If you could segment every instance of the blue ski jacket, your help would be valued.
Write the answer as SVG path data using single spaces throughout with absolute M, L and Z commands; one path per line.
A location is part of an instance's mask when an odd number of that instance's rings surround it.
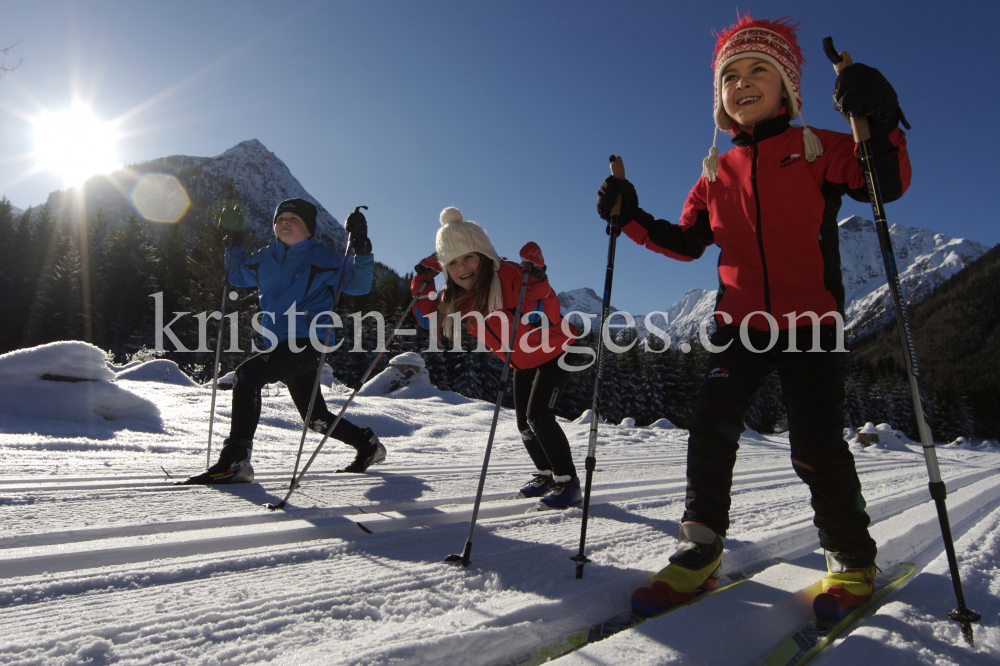
M 307 239 L 290 246 L 277 241 L 248 256 L 244 247 L 233 247 L 227 279 L 231 285 L 245 288 L 256 287 L 259 292 L 259 307 L 265 314 L 260 317 L 261 325 L 281 342 L 289 339 L 290 317 L 285 314 L 293 304 L 297 313 L 295 320 L 295 338 L 309 338 L 309 327 L 318 314 L 332 310 L 335 295 L 342 271 L 346 270 L 343 292 L 349 295 L 366 295 L 372 286 L 374 259 L 373 254 L 359 255 L 345 266 L 344 257 L 327 247 Z M 332 322 L 328 314 L 317 320 L 316 334 L 321 343 L 325 339 L 327 328 Z M 330 345 L 335 345 L 335 334 L 331 332 Z

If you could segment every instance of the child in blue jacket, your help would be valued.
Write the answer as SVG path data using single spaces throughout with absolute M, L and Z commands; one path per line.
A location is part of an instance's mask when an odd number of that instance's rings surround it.
M 335 293 L 344 270 L 343 292 L 350 295 L 365 295 L 370 291 L 374 264 L 365 217 L 358 212 L 348 217 L 346 227 L 352 238 L 355 260 L 345 266 L 344 257 L 329 248 L 311 241 L 316 228 L 317 208 L 311 203 L 298 197 L 280 203 L 274 213 L 274 231 L 277 241 L 248 256 L 244 247 L 242 231 L 230 232 L 228 236 L 233 242 L 229 261 L 228 282 L 233 286 L 258 289 L 263 334 L 270 344 L 269 349 L 252 357 L 237 367 L 233 386 L 231 427 L 217 463 L 202 474 L 188 479 L 189 484 L 214 484 L 245 483 L 254 480 L 250 460 L 254 436 L 260 416 L 262 387 L 268 383 L 284 382 L 302 418 L 306 418 L 321 351 L 311 343 L 309 330 L 314 318 L 320 345 L 332 321 L 329 315 L 316 315 L 333 310 Z M 339 472 L 364 473 L 368 467 L 385 460 L 386 450 L 371 428 L 362 429 L 342 418 L 331 436 L 356 448 L 355 460 Z M 313 405 L 310 429 L 325 433 L 335 419 L 319 392 Z M 330 346 L 335 344 L 331 333 Z

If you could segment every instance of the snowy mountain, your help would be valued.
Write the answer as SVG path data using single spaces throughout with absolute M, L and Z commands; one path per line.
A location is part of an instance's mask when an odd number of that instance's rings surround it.
M 840 222 L 841 259 L 846 297 L 846 319 L 848 335 L 853 337 L 876 331 L 892 319 L 892 308 L 876 231 L 873 223 L 855 215 Z M 923 227 L 911 227 L 895 224 L 889 227 L 904 295 L 908 305 L 922 301 L 931 291 L 989 250 L 986 245 L 966 239 L 954 239 L 942 233 L 936 233 Z
M 281 160 L 256 139 L 243 142 L 215 157 L 196 157 L 177 155 L 129 166 L 113 173 L 90 178 L 84 186 L 87 216 L 93 215 L 100 208 L 110 220 L 121 219 L 135 210 L 132 193 L 140 179 L 146 174 L 163 174 L 175 177 L 185 190 L 195 211 L 207 209 L 221 196 L 224 184 L 231 180 L 249 213 L 253 230 L 266 239 L 270 236 L 274 209 L 277 203 L 287 198 L 298 197 L 311 201 L 318 207 L 317 239 L 333 247 L 343 247 L 347 236 L 339 222 L 313 197 L 309 194 Z M 71 202 L 67 192 L 57 191 L 49 196 L 50 209 L 61 210 Z
M 840 251 L 846 298 L 846 330 L 849 338 L 874 332 L 889 322 L 893 316 L 877 234 L 873 222 L 852 215 L 840 222 Z M 909 305 L 919 302 L 937 287 L 988 250 L 986 245 L 966 239 L 957 239 L 920 227 L 908 227 L 894 223 L 890 230 L 904 295 Z M 666 309 L 668 325 L 658 315 L 651 322 L 668 331 L 676 342 L 696 333 L 701 322 L 713 313 L 717 292 L 694 288 L 680 301 Z M 572 310 L 600 314 L 601 301 L 592 290 L 585 288 L 559 294 L 564 314 Z M 646 335 L 645 316 L 635 315 L 639 336 Z M 580 294 L 589 294 L 593 299 L 582 298 Z

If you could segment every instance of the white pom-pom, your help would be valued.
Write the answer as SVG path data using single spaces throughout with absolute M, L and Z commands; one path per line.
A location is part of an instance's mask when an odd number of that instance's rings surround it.
M 447 207 L 440 213 L 440 224 L 443 226 L 456 222 L 460 222 L 464 221 L 463 215 L 461 211 L 454 207 Z

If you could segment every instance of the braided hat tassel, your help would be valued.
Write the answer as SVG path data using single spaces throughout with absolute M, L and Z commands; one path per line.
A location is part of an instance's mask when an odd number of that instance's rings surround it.
M 803 125 L 803 133 L 804 149 L 806 160 L 811 163 L 815 161 L 823 154 L 824 150 L 820 140 L 805 123 L 800 111 L 799 117 Z
M 718 154 L 717 141 L 718 127 L 716 127 L 713 139 L 713 145 L 710 149 L 709 154 L 703 161 L 703 167 L 702 176 L 706 178 L 709 182 L 715 182 L 718 174 Z

